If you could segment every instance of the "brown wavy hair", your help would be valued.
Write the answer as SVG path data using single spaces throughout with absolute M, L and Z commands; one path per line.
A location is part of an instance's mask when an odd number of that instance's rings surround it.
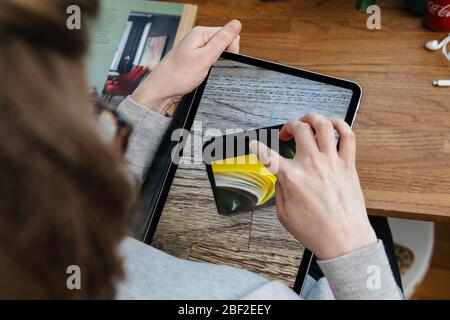
M 67 30 L 66 23 L 68 6 L 74 4 L 81 8 L 83 22 L 97 13 L 98 3 L 94 0 L 0 0 L 0 265 L 0 298 L 87 298 L 106 299 L 115 297 L 115 285 L 123 275 L 122 262 L 116 249 L 126 233 L 125 218 L 133 198 L 133 192 L 126 177 L 122 159 L 101 140 L 94 127 L 90 111 L 87 85 L 84 75 L 83 59 L 87 48 L 86 24 L 79 30 Z M 67 269 L 71 265 L 78 265 L 81 270 L 81 290 L 69 290 L 66 285 Z

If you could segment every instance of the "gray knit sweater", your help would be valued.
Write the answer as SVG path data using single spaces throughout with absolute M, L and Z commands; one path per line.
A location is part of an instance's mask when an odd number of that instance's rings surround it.
M 316 281 L 308 277 L 301 297 L 280 281 L 270 281 L 252 272 L 232 267 L 188 261 L 176 258 L 129 237 L 121 244 L 120 252 L 124 258 L 126 275 L 126 279 L 118 285 L 118 299 L 125 299 L 321 299 L 403 299 L 402 295 L 394 280 L 382 242 L 379 241 L 375 244 L 343 256 L 328 260 L 317 262 L 326 277 Z M 126 156 L 132 173 L 141 179 L 152 161 L 163 136 L 170 123 L 170 119 L 138 105 L 128 98 L 119 106 L 118 111 L 133 124 L 134 131 L 130 139 Z

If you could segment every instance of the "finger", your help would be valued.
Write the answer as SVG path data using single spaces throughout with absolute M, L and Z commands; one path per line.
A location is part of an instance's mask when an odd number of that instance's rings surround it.
M 277 215 L 279 219 L 283 219 L 286 215 L 285 204 L 282 186 L 280 185 L 279 181 L 276 182 L 275 191 L 275 197 L 276 203 Z
M 207 57 L 212 65 L 219 57 L 226 48 L 231 45 L 234 40 L 238 35 L 242 27 L 241 23 L 237 20 L 232 20 L 214 34 L 207 44 L 206 44 L 204 48 L 208 53 Z
M 194 41 L 196 48 L 200 48 L 205 46 L 212 38 L 222 27 L 207 27 L 198 26 L 194 27 L 191 33 L 192 33 L 194 37 L 199 38 L 196 42 Z M 233 53 L 239 53 L 240 47 L 240 36 L 238 35 L 227 48 L 226 50 Z
M 322 115 L 317 113 L 311 112 L 304 116 L 300 120 L 307 123 L 314 129 L 316 137 L 317 144 L 321 152 L 329 154 L 337 154 L 336 145 L 337 144 L 335 136 L 334 129 L 333 125 L 329 119 Z
M 298 121 L 288 121 L 282 128 L 279 134 L 279 138 L 285 142 L 293 137 L 295 139 L 296 147 L 296 153 L 295 158 L 298 159 L 299 157 L 319 151 L 317 145 L 313 132 L 309 124 Z
M 338 119 L 330 119 L 333 125 L 339 135 L 339 149 L 338 153 L 340 157 L 350 165 L 354 165 L 356 161 L 356 142 L 355 135 L 351 128 L 344 120 Z
M 229 47 L 228 45 L 227 51 L 238 54 L 240 49 L 240 36 L 238 35 L 233 41 Z
M 197 26 L 192 29 L 192 30 L 188 35 L 195 39 L 194 41 L 190 41 L 189 43 L 192 43 L 195 47 L 196 48 L 201 48 L 205 46 L 211 39 L 222 27 L 209 27 Z
M 255 154 L 258 158 L 269 171 L 276 176 L 285 169 L 288 160 L 280 156 L 276 151 L 272 150 L 262 143 L 258 141 L 254 140 L 250 142 L 249 146 L 251 153 Z

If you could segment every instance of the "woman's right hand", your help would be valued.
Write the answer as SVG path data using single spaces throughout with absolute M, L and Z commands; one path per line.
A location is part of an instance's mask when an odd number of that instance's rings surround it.
M 368 220 L 363 194 L 360 185 L 355 163 L 356 146 L 354 134 L 348 124 L 341 120 L 330 120 L 316 113 L 309 113 L 298 121 L 290 121 L 280 130 L 280 140 L 288 140 L 294 138 L 296 143 L 296 154 L 293 160 L 287 160 L 258 141 L 252 141 L 250 147 L 253 153 L 277 176 L 276 197 L 277 213 L 280 221 L 291 234 L 313 252 L 320 260 L 324 260 L 336 257 L 376 243 L 377 239 L 375 233 Z M 336 150 L 335 128 L 340 137 L 340 150 Z

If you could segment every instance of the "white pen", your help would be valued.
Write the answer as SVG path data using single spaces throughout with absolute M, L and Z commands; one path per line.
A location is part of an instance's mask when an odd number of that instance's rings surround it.
M 432 82 L 434 86 L 438 86 L 443 87 L 450 86 L 450 80 L 435 80 Z

